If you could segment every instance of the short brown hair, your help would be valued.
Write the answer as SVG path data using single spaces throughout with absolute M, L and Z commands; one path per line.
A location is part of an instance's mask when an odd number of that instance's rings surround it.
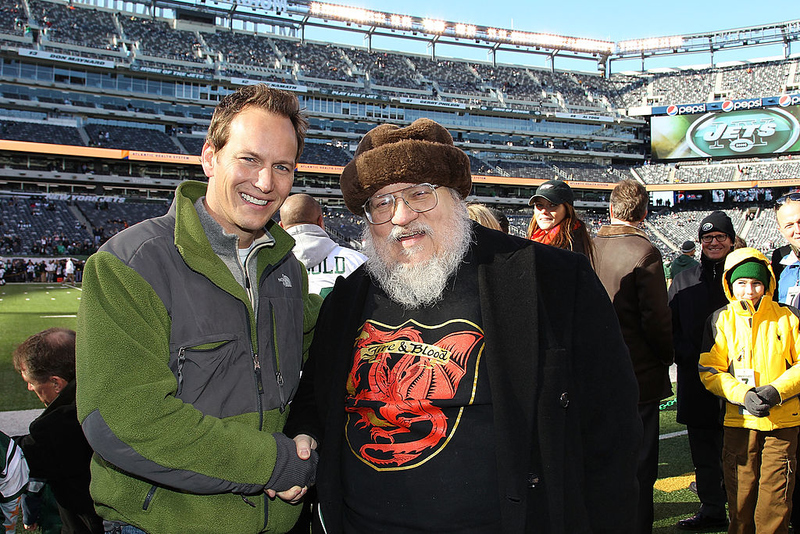
M 217 151 L 222 150 L 229 138 L 230 124 L 239 113 L 250 105 L 289 119 L 294 127 L 297 143 L 297 151 L 295 162 L 299 160 L 304 148 L 304 141 L 308 127 L 308 122 L 304 113 L 300 108 L 298 99 L 293 93 L 268 87 L 264 84 L 256 84 L 243 87 L 224 97 L 216 107 L 207 132 L 206 142 Z
M 16 348 L 13 354 L 13 365 L 17 371 L 21 371 L 22 363 L 25 364 L 27 374 L 29 379 L 36 383 L 46 382 L 51 376 L 58 376 L 69 382 L 75 379 L 75 331 L 64 328 L 51 328 L 32 335 Z
M 630 222 L 642 221 L 645 218 L 649 201 L 649 196 L 644 186 L 635 180 L 627 179 L 618 183 L 613 190 L 610 196 L 610 202 L 614 217 L 623 221 Z

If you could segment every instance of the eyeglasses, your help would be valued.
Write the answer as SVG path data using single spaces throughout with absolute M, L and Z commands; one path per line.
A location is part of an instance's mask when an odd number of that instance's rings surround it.
M 800 201 L 800 192 L 792 192 L 784 195 L 780 197 L 776 200 L 776 205 L 781 206 L 788 201 Z
M 440 186 L 427 183 L 417 184 L 392 193 L 370 197 L 363 206 L 368 222 L 374 225 L 383 224 L 390 221 L 394 215 L 397 204 L 398 195 L 410 210 L 419 213 L 430 211 L 438 205 L 438 200 L 436 189 Z
M 708 244 L 712 243 L 715 239 L 719 243 L 724 243 L 730 237 L 726 234 L 716 234 L 712 235 L 706 234 L 708 235 L 704 235 L 700 238 L 703 244 Z

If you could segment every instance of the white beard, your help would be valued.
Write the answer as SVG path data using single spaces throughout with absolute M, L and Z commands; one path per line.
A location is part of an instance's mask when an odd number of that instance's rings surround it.
M 363 233 L 364 248 L 362 252 L 367 256 L 366 269 L 376 283 L 383 289 L 390 299 L 407 309 L 414 309 L 435 304 L 442 298 L 449 278 L 456 273 L 469 248 L 471 240 L 471 221 L 468 216 L 466 206 L 461 200 L 455 203 L 455 214 L 443 227 L 440 235 L 434 234 L 432 228 L 426 224 L 416 221 L 402 227 L 395 226 L 384 241 L 375 241 L 368 224 Z M 421 231 L 440 243 L 441 249 L 430 258 L 422 262 L 410 263 L 393 262 L 390 258 L 389 247 L 398 240 L 401 234 L 409 231 Z M 416 247 L 402 252 L 409 256 L 419 251 Z

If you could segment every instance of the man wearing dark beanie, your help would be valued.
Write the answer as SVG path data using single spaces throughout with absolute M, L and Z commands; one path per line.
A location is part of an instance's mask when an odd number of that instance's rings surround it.
M 472 188 L 469 159 L 444 127 L 426 118 L 405 127 L 384 124 L 367 133 L 340 179 L 345 204 L 354 213 L 364 217 L 365 264 L 345 279 L 340 278 L 323 304 L 310 353 L 286 428 L 298 441 L 318 439 L 321 459 L 316 479 L 319 502 L 317 518 L 328 533 L 365 532 L 577 533 L 633 534 L 637 498 L 636 461 L 643 430 L 637 413 L 638 387 L 613 306 L 585 256 L 511 236 L 471 223 L 464 200 Z
M 677 369 L 677 421 L 686 425 L 695 473 L 697 493 L 701 503 L 700 510 L 692 517 L 678 521 L 677 528 L 684 530 L 703 530 L 713 528 L 724 528 L 728 522 L 726 515 L 726 495 L 724 490 L 721 459 L 723 430 L 720 420 L 720 401 L 704 387 L 699 378 L 698 365 L 706 320 L 713 312 L 727 304 L 722 282 L 725 258 L 734 248 L 735 233 L 731 219 L 723 211 L 714 211 L 700 222 L 698 236 L 701 246 L 701 263 L 679 273 L 673 280 L 669 290 L 669 301 L 672 311 L 673 339 Z

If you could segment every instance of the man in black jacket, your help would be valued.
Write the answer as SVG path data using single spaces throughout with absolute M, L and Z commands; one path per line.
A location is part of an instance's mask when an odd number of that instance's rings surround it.
M 29 425 L 30 434 L 17 439 L 29 464 L 31 478 L 43 480 L 50 485 L 58 505 L 63 534 L 94 534 L 103 532 L 102 519 L 95 513 L 89 491 L 90 474 L 89 467 L 92 451 L 85 438 L 78 421 L 75 402 L 75 331 L 61 328 L 51 328 L 28 337 L 14 352 L 12 361 L 31 391 L 35 392 L 46 407 L 45 411 Z
M 734 248 L 735 233 L 731 220 L 723 211 L 715 211 L 702 220 L 698 233 L 701 244 L 701 263 L 683 271 L 674 278 L 669 290 L 669 305 L 672 310 L 673 338 L 677 368 L 677 421 L 687 426 L 689 442 L 695 473 L 697 493 L 701 503 L 700 510 L 694 516 L 679 521 L 676 526 L 683 530 L 705 530 L 711 528 L 724 528 L 728 523 L 725 506 L 727 499 L 723 486 L 722 461 L 722 445 L 723 433 L 720 399 L 709 392 L 700 381 L 698 367 L 704 328 L 708 316 L 728 303 L 722 284 L 725 258 Z
M 469 161 L 444 127 L 422 118 L 406 128 L 383 124 L 366 135 L 341 177 L 342 192 L 349 210 L 365 217 L 366 264 L 338 283 L 323 305 L 311 352 L 286 430 L 308 448 L 320 442 L 318 519 L 329 532 L 468 531 L 478 533 L 632 533 L 637 494 L 636 459 L 642 431 L 637 412 L 637 387 L 628 355 L 609 299 L 585 257 L 470 224 L 463 199 L 471 189 Z

